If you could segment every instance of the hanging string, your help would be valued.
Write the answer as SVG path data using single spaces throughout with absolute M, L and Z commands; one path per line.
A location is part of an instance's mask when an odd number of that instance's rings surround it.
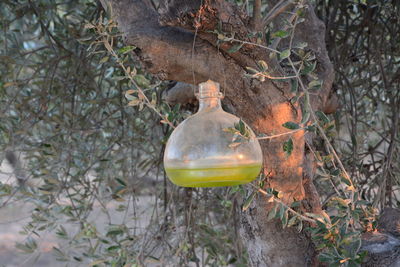
M 192 45 L 191 58 L 191 64 L 192 70 L 193 82 L 194 86 L 193 87 L 193 92 L 195 96 L 196 94 L 196 82 L 194 68 L 194 63 L 193 65 L 194 59 L 194 52 L 196 37 L 197 37 L 198 27 L 196 27 L 195 30 L 194 37 Z
M 194 85 L 193 90 L 193 94 L 196 95 L 196 82 L 194 68 L 194 54 L 195 44 L 197 36 L 198 30 L 200 23 L 199 23 L 196 23 L 196 21 L 195 22 L 195 31 L 192 45 L 191 58 L 191 65 L 192 69 L 193 83 Z M 198 19 L 200 21 L 200 13 L 199 13 L 197 18 L 194 18 L 196 19 L 194 20 Z M 201 0 L 200 7 L 203 5 L 203 0 Z
M 198 28 L 200 27 L 200 12 L 195 20 L 196 19 L 197 19 L 199 23 L 195 23 L 195 29 L 193 41 L 192 46 L 191 57 L 191 61 L 193 84 L 195 85 L 193 88 L 193 93 L 195 96 L 199 93 L 197 92 L 196 91 L 197 85 L 195 76 L 194 67 L 194 56 L 195 44 L 198 32 Z M 224 67 L 222 68 L 223 72 L 224 79 L 223 82 L 223 93 L 222 98 L 224 98 L 226 94 L 226 76 L 225 69 Z M 219 56 L 220 53 L 219 46 L 217 46 L 217 50 Z M 200 7 L 203 5 L 203 0 L 201 0 Z

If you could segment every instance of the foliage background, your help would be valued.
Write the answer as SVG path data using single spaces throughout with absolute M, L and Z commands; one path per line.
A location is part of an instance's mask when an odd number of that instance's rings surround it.
M 116 60 L 98 40 L 98 32 L 86 26 L 89 22 L 103 25 L 105 33 L 112 36 L 114 50 L 130 70 L 135 81 L 158 108 L 174 125 L 192 112 L 192 108 L 171 107 L 161 101 L 163 91 L 170 87 L 170 83 L 160 81 L 146 73 L 130 51 L 135 48 L 126 48 L 114 27 L 107 28 L 110 23 L 98 1 L 68 0 L 11 1 L 5 0 L 0 5 L 0 145 L 0 162 L 5 161 L 6 151 L 16 151 L 22 165 L 16 165 L 12 173 L 5 173 L 9 178 L 0 184 L 0 208 L 25 202 L 30 208 L 31 220 L 24 228 L 25 241 L 16 245 L 20 251 L 28 254 L 28 262 L 41 256 L 40 245 L 43 236 L 50 234 L 60 239 L 52 250 L 54 257 L 74 266 L 81 264 L 123 266 L 127 264 L 137 265 L 164 264 L 223 266 L 230 264 L 245 266 L 247 261 L 245 250 L 240 243 L 238 217 L 249 187 L 211 189 L 184 189 L 175 187 L 166 179 L 162 166 L 162 151 L 171 129 L 168 125 L 159 123 L 160 117 L 147 107 L 130 107 L 124 95 L 132 86 Z M 330 136 L 353 179 L 359 185 L 361 198 L 379 209 L 385 206 L 397 207 L 399 203 L 399 137 L 400 82 L 399 5 L 397 1 L 342 1 L 316 0 L 317 13 L 327 26 L 326 43 L 336 70 L 335 89 L 339 98 L 340 107 L 330 118 L 334 123 L 335 129 Z M 335 175 L 333 166 L 322 164 L 315 179 L 324 205 L 335 196 L 334 187 L 328 185 Z M 104 220 L 100 222 L 92 217 L 95 211 L 100 211 Z M 251 9 L 251 2 L 237 2 L 245 8 Z M 326 149 L 321 141 L 318 152 L 324 155 Z M 14 178 L 24 183 L 21 188 Z M 266 13 L 269 7 L 264 3 L 263 9 Z

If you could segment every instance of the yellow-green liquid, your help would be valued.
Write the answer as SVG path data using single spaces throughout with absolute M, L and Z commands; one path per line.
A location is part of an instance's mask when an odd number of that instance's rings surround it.
M 248 183 L 255 179 L 259 173 L 261 165 L 255 164 L 257 165 L 252 164 L 253 165 L 248 165 L 232 166 L 216 168 L 215 167 L 209 168 L 206 167 L 202 168 L 166 168 L 166 172 L 171 181 L 175 184 L 180 186 L 187 187 L 210 187 L 227 186 L 231 186 Z

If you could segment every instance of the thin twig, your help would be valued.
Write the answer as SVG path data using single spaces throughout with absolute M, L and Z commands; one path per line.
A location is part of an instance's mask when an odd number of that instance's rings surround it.
M 306 128 L 302 127 L 291 131 L 289 131 L 287 132 L 274 135 L 267 136 L 263 137 L 257 137 L 258 140 L 263 140 L 276 138 L 287 135 L 292 134 L 301 130 L 303 130 Z
M 312 223 L 316 224 L 316 220 L 313 219 L 309 217 L 303 215 L 299 213 L 287 205 L 279 199 L 275 197 L 275 196 L 268 193 L 262 189 L 260 188 L 256 189 L 261 193 L 267 196 L 272 198 L 273 201 L 282 205 L 289 211 L 303 220 Z
M 108 36 L 103 38 L 103 42 L 105 46 L 107 49 L 116 60 L 117 62 L 124 71 L 131 83 L 135 86 L 138 91 L 140 96 L 145 100 L 144 104 L 158 114 L 167 124 L 173 128 L 175 128 L 175 126 L 169 121 L 167 117 L 162 114 L 157 110 L 155 106 L 151 104 L 151 102 L 148 98 L 144 93 L 142 89 L 141 89 L 133 78 L 131 74 L 132 73 L 129 73 L 127 69 L 117 54 L 112 47 L 112 44 L 109 43 L 109 39 Z
M 276 4 L 266 15 L 263 20 L 262 25 L 263 28 L 267 26 L 272 20 L 282 13 L 285 12 L 290 5 L 294 3 L 293 2 L 292 0 L 282 0 Z
M 277 50 L 266 46 L 251 42 L 241 40 L 233 38 L 229 38 L 229 41 L 232 41 L 239 42 L 239 43 L 251 45 L 263 48 L 276 53 L 279 54 L 281 54 L 281 52 Z

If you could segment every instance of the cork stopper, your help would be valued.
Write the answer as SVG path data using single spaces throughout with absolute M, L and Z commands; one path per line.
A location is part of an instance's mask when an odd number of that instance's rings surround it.
M 220 91 L 220 87 L 219 83 L 215 82 L 211 80 L 209 80 L 205 82 L 199 84 L 199 93 L 195 94 L 198 99 L 207 98 L 223 98 L 223 95 Z

